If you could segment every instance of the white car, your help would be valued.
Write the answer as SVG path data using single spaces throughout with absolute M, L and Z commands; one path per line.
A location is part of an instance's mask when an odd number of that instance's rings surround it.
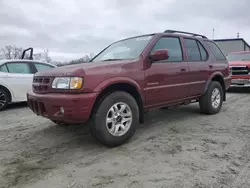
M 52 64 L 37 61 L 33 60 L 19 59 L 17 60 L 0 60 L 0 111 L 5 109 L 10 103 L 23 102 L 27 101 L 27 98 L 26 93 L 30 90 L 32 89 L 33 75 L 38 71 L 54 68 L 57 66 Z

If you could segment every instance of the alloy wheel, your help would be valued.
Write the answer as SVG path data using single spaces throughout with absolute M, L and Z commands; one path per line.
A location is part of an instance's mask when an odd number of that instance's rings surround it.
M 108 111 L 107 115 L 106 116 L 106 127 L 110 134 L 114 136 L 123 136 L 128 131 L 131 126 L 133 118 L 132 116 L 132 112 L 129 106 L 126 104 L 122 102 L 120 102 L 111 106 L 111 107 Z

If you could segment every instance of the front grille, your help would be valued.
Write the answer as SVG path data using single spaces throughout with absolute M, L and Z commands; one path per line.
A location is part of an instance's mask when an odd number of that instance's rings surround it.
M 34 77 L 33 80 L 33 85 L 32 83 L 33 91 L 36 93 L 45 93 L 49 91 L 52 79 L 51 77 Z
M 28 102 L 29 107 L 34 113 L 38 115 L 42 115 L 46 112 L 44 103 L 36 101 L 32 99 L 29 99 Z
M 248 66 L 232 66 L 230 67 L 231 69 L 232 75 L 249 75 L 250 69 L 249 70 Z

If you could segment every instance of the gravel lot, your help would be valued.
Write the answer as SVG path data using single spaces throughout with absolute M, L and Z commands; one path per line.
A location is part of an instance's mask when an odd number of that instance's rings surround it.
M 132 188 L 172 188 L 176 187 L 195 188 L 223 188 L 231 187 L 250 188 L 250 182 L 250 105 L 250 91 L 237 90 L 227 94 L 228 99 L 220 113 L 213 116 L 201 115 L 197 104 L 190 105 L 172 109 L 152 111 L 146 115 L 146 123 L 140 125 L 136 133 L 129 143 L 117 148 L 109 149 L 97 144 L 90 135 L 87 126 L 78 126 L 60 127 L 45 119 L 36 116 L 23 104 L 15 105 L 9 109 L 0 113 L 0 187 L 37 188 L 51 187 L 56 188 L 104 187 L 113 188 L 127 187 Z

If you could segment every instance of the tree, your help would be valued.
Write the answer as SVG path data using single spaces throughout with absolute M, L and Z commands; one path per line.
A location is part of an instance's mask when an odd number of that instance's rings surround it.
M 67 62 L 63 62 L 53 61 L 51 57 L 49 55 L 49 51 L 50 50 L 46 49 L 42 51 L 44 52 L 34 53 L 33 54 L 33 59 L 45 62 L 52 63 L 58 66 L 62 66 L 66 65 L 75 64 L 86 63 L 90 61 L 95 55 L 94 53 L 90 53 L 89 55 L 85 55 L 81 58 L 73 60 Z M 24 48 L 15 46 L 16 45 L 6 45 L 6 46 L 0 49 L 0 59 L 21 59 L 21 58 Z M 27 53 L 24 58 L 27 59 L 29 58 L 29 53 Z
M 34 59 L 42 61 L 49 63 L 52 63 L 52 60 L 50 56 L 49 55 L 49 50 L 47 49 L 46 48 L 43 52 L 39 53 L 37 53 L 33 55 Z
M 5 48 L 0 49 L 0 59 L 20 59 L 23 51 L 24 50 L 20 47 L 8 45 L 4 47 Z
M 22 54 L 24 49 L 22 47 L 18 47 L 14 45 L 6 45 L 6 46 L 0 49 L 0 59 L 21 59 Z M 52 62 L 52 59 L 50 58 L 48 49 L 45 49 L 43 52 L 39 53 L 35 53 L 33 54 L 33 58 L 36 60 L 38 60 L 50 63 Z M 27 56 L 30 54 L 26 54 L 26 57 L 24 57 L 25 59 L 29 57 Z

